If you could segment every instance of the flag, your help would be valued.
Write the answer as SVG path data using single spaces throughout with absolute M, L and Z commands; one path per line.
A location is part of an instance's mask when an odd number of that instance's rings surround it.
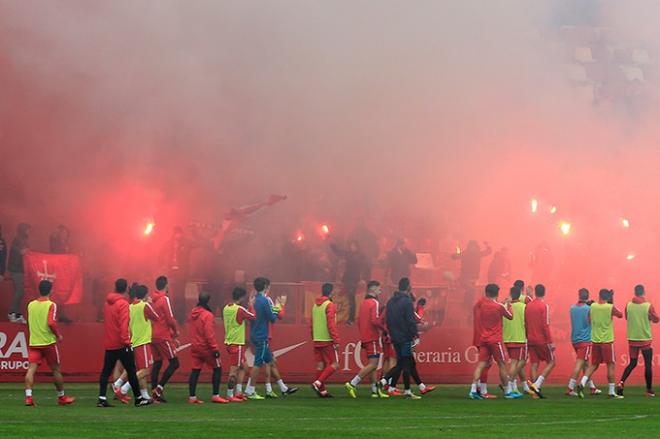
M 80 256 L 76 254 L 53 254 L 33 252 L 29 251 L 23 256 L 25 281 L 25 289 L 27 294 L 32 297 L 36 297 L 39 295 L 38 288 L 39 281 L 48 280 L 53 282 L 53 289 L 51 295 L 52 300 L 56 303 L 61 304 L 73 304 L 80 303 L 82 297 L 83 283 Z

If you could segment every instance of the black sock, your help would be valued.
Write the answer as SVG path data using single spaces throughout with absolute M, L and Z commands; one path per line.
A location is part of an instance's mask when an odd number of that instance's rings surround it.
M 161 367 L 162 367 L 163 362 L 161 361 L 155 361 L 152 366 L 151 373 L 151 385 L 152 389 L 156 388 L 158 384 L 158 379 Z
M 642 353 L 644 359 L 645 365 L 645 372 L 646 390 L 651 391 L 653 387 L 652 384 L 653 373 L 652 368 L 653 352 L 653 348 L 648 348 L 650 349 L 643 350 Z
M 626 368 L 625 369 L 621 378 L 621 382 L 625 382 L 633 370 L 634 370 L 638 363 L 638 358 L 632 358 L 631 357 L 630 362 Z
M 177 357 L 173 357 L 170 361 L 159 383 L 158 384 L 162 387 L 164 387 L 177 369 L 178 369 L 180 365 Z
M 196 396 L 196 390 L 197 384 L 201 371 L 201 369 L 193 369 L 190 375 L 188 385 L 189 383 L 189 395 L 192 397 Z
M 221 374 L 221 367 L 213 368 L 212 381 L 213 395 L 219 395 L 220 388 Z

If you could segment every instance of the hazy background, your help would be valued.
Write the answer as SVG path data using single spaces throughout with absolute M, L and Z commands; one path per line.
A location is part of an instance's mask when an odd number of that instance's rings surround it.
M 173 225 L 197 221 L 217 222 L 228 208 L 264 199 L 270 193 L 288 194 L 289 200 L 260 215 L 255 226 L 265 236 L 292 236 L 299 228 L 325 220 L 339 231 L 350 229 L 358 217 L 366 216 L 373 225 L 388 217 L 388 234 L 401 236 L 428 235 L 433 243 L 417 251 L 450 252 L 468 239 L 489 240 L 494 247 L 509 246 L 517 277 L 526 277 L 529 251 L 545 239 L 576 283 L 630 287 L 635 280 L 660 285 L 656 267 L 659 213 L 657 95 L 660 34 L 658 2 L 523 0 L 390 1 L 195 0 L 81 1 L 0 0 L 0 222 L 8 239 L 20 220 L 34 225 L 33 248 L 45 247 L 47 235 L 61 222 L 71 227 L 74 245 L 101 260 L 129 262 L 139 251 L 149 255 L 153 246 L 141 234 L 147 219 L 157 223 L 154 243 L 167 238 Z M 583 45 L 566 26 L 605 28 L 605 43 L 622 46 L 621 58 L 633 47 L 645 48 L 651 56 L 643 81 L 626 81 L 615 75 L 600 75 L 594 87 L 610 97 L 585 96 L 585 88 L 567 75 L 567 65 L 575 64 L 573 48 Z M 557 229 L 558 220 L 571 221 L 574 231 L 564 238 Z M 543 211 L 531 216 L 528 200 L 537 196 Z M 615 71 L 624 60 L 615 55 L 608 71 Z M 622 215 L 632 221 L 629 231 L 619 227 Z M 553 204 L 559 208 L 554 216 L 546 212 Z

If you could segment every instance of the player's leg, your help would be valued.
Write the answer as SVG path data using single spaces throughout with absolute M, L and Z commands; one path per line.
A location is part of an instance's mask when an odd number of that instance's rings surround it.
M 213 394 L 212 398 L 212 402 L 217 403 L 226 403 L 229 402 L 225 399 L 220 397 L 221 376 L 222 372 L 221 367 L 214 367 L 212 370 L 212 390 Z
M 154 391 L 158 386 L 160 370 L 161 370 L 163 363 L 163 359 L 161 358 L 154 358 L 154 362 L 151 369 L 151 387 Z M 155 357 L 159 354 L 157 348 L 154 353 Z
M 139 400 L 141 399 L 139 385 L 139 381 L 137 377 L 137 368 L 135 360 L 135 356 L 133 350 L 129 348 L 120 349 L 119 360 L 124 370 L 122 373 L 126 376 L 128 386 L 133 392 L 136 404 L 140 404 Z M 123 393 L 123 386 L 122 391 Z
M 64 380 L 61 371 L 59 351 L 57 345 L 52 345 L 45 350 L 46 360 L 52 372 L 53 378 L 53 382 L 57 392 L 58 400 L 58 405 L 67 405 L 75 402 L 75 398 L 65 395 L 64 386 Z
M 483 357 L 480 348 L 480 360 L 477 365 L 474 372 L 473 376 L 473 380 L 471 386 L 470 391 L 468 395 L 471 399 L 475 399 L 477 400 L 484 399 L 484 395 L 479 392 L 479 387 L 484 369 L 485 369 L 490 361 L 490 357 L 486 358 Z
M 99 395 L 97 405 L 99 407 L 109 407 L 110 405 L 107 401 L 107 387 L 109 379 L 116 365 L 118 359 L 117 350 L 109 351 L 106 350 L 104 354 L 104 361 L 102 370 L 100 374 L 99 381 Z
M 584 358 L 577 358 L 574 369 L 569 379 L 567 388 L 566 395 L 571 396 L 578 396 L 575 390 L 577 383 L 577 379 L 579 375 L 585 368 L 586 362 Z
M 492 361 L 488 360 L 480 375 L 478 385 L 478 393 L 485 398 L 490 398 L 488 397 L 496 398 L 496 395 L 490 395 L 488 391 L 488 376 L 490 369 L 492 366 Z
M 232 364 L 229 369 L 227 387 L 227 397 L 230 401 L 237 402 L 241 400 L 240 398 L 235 398 L 235 391 L 237 376 L 238 368 L 236 365 Z
M 242 365 L 238 368 L 236 384 L 235 389 L 235 395 L 241 397 L 243 397 L 243 382 L 246 374 L 246 370 L 244 364 L 240 364 Z
M 367 364 L 363 367 L 360 370 L 350 381 L 345 383 L 345 387 L 349 395 L 353 398 L 357 398 L 357 387 L 362 380 L 367 376 L 371 376 L 377 368 L 378 361 L 380 356 L 369 346 L 361 345 L 361 351 L 366 352 Z M 374 393 L 377 395 L 377 389 Z M 371 382 L 375 384 L 375 381 Z
M 189 377 L 188 383 L 189 387 L 189 403 L 194 404 L 202 403 L 202 401 L 198 400 L 196 395 L 196 391 L 197 385 L 201 371 L 201 368 L 193 368 Z
M 283 381 L 279 368 L 277 360 L 275 357 L 273 357 L 271 373 L 273 378 L 275 379 L 275 382 L 283 395 L 290 395 L 298 391 L 298 388 L 289 386 Z
M 616 394 L 615 387 L 615 363 L 612 361 L 607 363 L 607 367 L 608 389 L 608 397 L 620 399 L 624 397 Z
M 265 393 L 267 398 L 276 398 L 279 396 L 273 392 L 271 381 L 274 376 L 274 363 L 272 362 L 264 366 L 265 372 Z
M 247 385 L 245 391 L 246 397 L 249 399 L 259 400 L 264 398 L 256 393 L 255 385 L 256 385 L 260 370 L 264 364 L 269 364 L 266 360 L 268 347 L 266 342 L 260 342 L 254 344 L 255 353 L 254 364 L 250 372 Z
M 177 356 L 175 356 L 169 359 L 168 366 L 162 376 L 156 388 L 158 392 L 161 402 L 164 402 L 162 395 L 162 391 L 173 375 L 180 366 L 180 364 Z
M 635 346 L 629 346 L 629 362 L 626 366 L 619 382 L 616 387 L 616 393 L 619 395 L 623 395 L 624 390 L 625 382 L 629 376 L 638 364 L 639 351 L 641 350 Z
M 321 348 L 321 355 L 324 367 L 317 380 L 313 384 L 313 388 L 319 393 L 323 397 L 330 397 L 326 389 L 325 383 L 330 376 L 339 368 L 339 356 L 336 348 L 332 345 L 328 345 Z
M 650 347 L 641 351 L 644 359 L 645 375 L 646 391 L 646 395 L 651 397 L 655 396 L 653 389 L 652 379 L 653 379 L 652 363 L 653 357 L 653 349 Z
M 39 365 L 39 363 L 34 362 L 30 362 L 25 377 L 25 405 L 31 406 L 34 405 L 32 393 L 34 382 L 34 376 Z

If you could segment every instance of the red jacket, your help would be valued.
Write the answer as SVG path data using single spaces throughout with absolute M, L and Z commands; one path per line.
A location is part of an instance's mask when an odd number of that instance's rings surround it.
M 364 344 L 375 341 L 379 341 L 381 336 L 381 332 L 386 330 L 380 316 L 379 307 L 379 303 L 377 299 L 371 296 L 367 296 L 360 306 L 360 309 L 358 317 L 358 326 L 360 335 L 360 339 L 363 345 Z
M 502 317 L 512 321 L 513 316 L 509 306 L 505 306 L 495 300 L 486 297 L 485 300 L 478 302 L 479 306 L 475 306 L 475 329 L 477 326 L 480 330 L 480 334 L 477 341 L 481 344 L 502 342 Z
M 172 339 L 178 337 L 178 332 L 176 320 L 174 318 L 169 299 L 166 294 L 158 291 L 151 293 L 152 302 L 152 306 L 156 313 L 160 316 L 159 320 L 152 322 L 152 341 L 155 342 L 172 341 Z
M 116 292 L 112 292 L 107 295 L 104 307 L 104 350 L 113 350 L 120 349 L 131 346 L 131 341 L 129 333 L 129 306 L 128 301 L 125 295 Z
M 212 312 L 200 306 L 196 306 L 192 311 L 188 319 L 188 323 L 191 346 L 191 352 L 206 355 L 211 352 L 219 352 L 219 346 L 215 336 L 214 323 L 214 316 Z
M 321 347 L 329 345 L 338 344 L 340 340 L 337 328 L 335 315 L 336 313 L 336 308 L 333 302 L 330 302 L 326 308 L 326 315 L 328 330 L 331 337 L 333 341 L 323 342 L 319 342 L 315 341 L 314 344 L 315 347 Z M 330 299 L 326 296 L 321 296 L 316 299 L 315 302 L 318 306 Z
M 549 306 L 541 298 L 537 298 L 525 306 L 525 324 L 527 339 L 529 345 L 535 345 L 552 344 L 549 321 Z

